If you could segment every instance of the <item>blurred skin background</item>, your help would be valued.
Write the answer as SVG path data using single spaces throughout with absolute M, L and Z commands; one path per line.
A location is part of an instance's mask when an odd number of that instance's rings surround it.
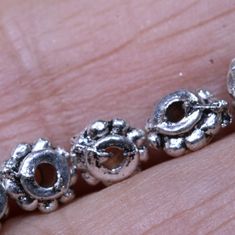
M 199 88 L 208 89 L 218 97 L 231 101 L 226 89 L 226 76 L 229 63 L 235 55 L 235 2 L 231 0 L 220 1 L 162 0 L 158 1 L 124 0 L 98 1 L 84 0 L 47 0 L 43 1 L 29 0 L 1 0 L 0 5 L 0 140 L 1 162 L 9 158 L 11 150 L 20 142 L 32 142 L 41 137 L 47 137 L 55 144 L 69 149 L 71 137 L 80 131 L 93 120 L 117 117 L 126 119 L 134 126 L 143 128 L 147 119 L 152 112 L 154 104 L 167 94 L 181 88 L 192 90 Z M 100 186 L 92 188 L 88 186 L 80 179 L 76 187 L 78 197 L 74 202 L 48 215 L 21 212 L 13 202 L 9 219 L 4 223 L 1 234 L 9 235 L 24 234 L 72 235 L 79 234 L 181 234 L 233 234 L 235 226 L 235 196 L 234 123 L 218 135 L 214 142 L 204 149 L 173 160 L 160 151 L 150 151 L 150 162 L 144 166 L 145 170 L 132 178 L 107 188 Z

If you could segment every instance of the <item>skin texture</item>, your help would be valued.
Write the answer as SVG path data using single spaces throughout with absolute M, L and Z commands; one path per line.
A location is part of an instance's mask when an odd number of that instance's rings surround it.
M 2 0 L 0 4 L 0 46 L 1 50 L 0 63 L 0 158 L 1 162 L 7 159 L 11 150 L 20 142 L 31 142 L 40 137 L 47 137 L 55 144 L 69 149 L 69 139 L 93 120 L 119 117 L 129 120 L 132 125 L 142 128 L 153 109 L 154 103 L 170 92 L 183 88 L 190 89 L 207 88 L 220 98 L 228 99 L 225 80 L 229 62 L 234 56 L 235 47 L 234 43 L 235 35 L 233 24 L 235 20 L 235 3 L 231 0 L 198 1 L 184 0 L 151 1 L 129 0 L 96 1 L 86 0 L 48 0 L 44 1 L 28 0 Z M 201 150 L 178 159 L 171 159 L 161 152 L 150 151 L 150 162 L 144 166 L 145 170 L 132 178 L 104 189 L 100 186 L 91 188 L 80 179 L 77 185 L 78 198 L 72 203 L 49 215 L 22 212 L 14 205 L 9 218 L 4 224 L 1 234 L 8 235 L 22 234 L 26 235 L 119 234 L 232 234 L 235 227 L 235 189 L 234 185 L 235 173 L 233 124 L 217 136 L 213 144 Z

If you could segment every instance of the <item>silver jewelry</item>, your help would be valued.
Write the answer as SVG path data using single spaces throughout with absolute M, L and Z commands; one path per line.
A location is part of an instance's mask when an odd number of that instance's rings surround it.
M 31 211 L 37 208 L 43 212 L 51 212 L 58 208 L 58 202 L 65 203 L 71 201 L 74 197 L 73 191 L 69 188 L 76 180 L 77 175 L 74 168 L 70 168 L 70 155 L 64 150 L 60 148 L 54 148 L 48 140 L 40 139 L 34 144 L 21 144 L 17 146 L 9 160 L 4 163 L 1 173 L 2 173 L 4 185 L 8 194 L 25 210 Z M 51 176 L 54 172 L 53 179 L 44 185 L 43 182 L 43 177 L 48 180 L 48 175 L 45 176 L 46 166 Z M 37 172 L 41 178 L 41 182 L 38 182 L 37 177 Z
M 233 97 L 234 100 L 235 98 L 235 57 L 231 62 L 230 67 L 229 65 L 229 70 L 227 78 L 227 86 L 229 94 Z
M 148 140 L 150 145 L 155 148 L 161 148 L 170 155 L 175 157 L 183 155 L 189 150 L 194 151 L 200 149 L 210 142 L 213 136 L 219 131 L 221 127 L 225 127 L 231 123 L 231 116 L 228 110 L 228 104 L 226 101 L 217 99 L 208 91 L 204 90 L 200 90 L 194 94 L 186 90 L 179 90 L 164 97 L 156 107 L 152 118 L 147 121 L 146 130 L 148 134 Z
M 7 216 L 9 210 L 8 205 L 8 200 L 6 191 L 4 187 L 3 186 L 2 182 L 0 182 L 0 220 L 5 217 Z
M 147 160 L 147 155 L 145 145 L 145 134 L 143 130 L 130 127 L 127 122 L 121 119 L 114 119 L 110 121 L 104 121 L 100 120 L 96 121 L 88 127 L 79 135 L 74 137 L 72 141 L 73 146 L 71 150 L 71 154 L 74 160 L 74 163 L 81 172 L 84 179 L 90 184 L 94 185 L 100 182 L 104 183 L 105 185 L 109 185 L 127 178 L 139 171 L 140 162 Z

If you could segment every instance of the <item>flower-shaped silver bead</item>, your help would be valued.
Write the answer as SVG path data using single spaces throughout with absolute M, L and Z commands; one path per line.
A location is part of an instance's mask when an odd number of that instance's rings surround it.
M 0 220 L 5 217 L 6 217 L 9 211 L 8 204 L 8 199 L 6 191 L 3 185 L 2 181 L 0 181 Z
M 73 155 L 75 165 L 81 172 L 83 178 L 90 184 L 94 185 L 100 182 L 106 185 L 109 185 L 123 180 L 131 176 L 140 170 L 140 162 L 147 160 L 147 155 L 145 145 L 145 134 L 143 130 L 130 127 L 127 122 L 121 119 L 115 119 L 108 121 L 98 120 L 85 129 L 80 135 L 73 137 L 72 142 L 73 146 L 71 150 L 71 155 Z
M 74 194 L 70 187 L 76 181 L 77 175 L 74 168 L 70 167 L 70 155 L 64 150 L 60 148 L 54 148 L 48 140 L 40 139 L 34 144 L 19 144 L 14 151 L 10 159 L 3 164 L 2 173 L 4 181 L 4 186 L 11 197 L 16 200 L 18 205 L 25 210 L 31 211 L 37 208 L 43 212 L 51 212 L 58 208 L 58 201 L 62 203 L 66 203 L 70 201 L 74 198 Z M 47 185 L 42 185 L 37 180 L 37 173 L 40 168 L 40 178 L 49 178 L 50 174 L 54 173 L 54 180 Z M 43 166 L 50 166 L 47 176 Z
M 229 70 L 227 80 L 227 86 L 229 94 L 233 97 L 234 101 L 235 99 L 235 58 L 234 58 L 231 63 L 229 67 Z M 233 101 L 233 105 L 235 104 Z
M 146 130 L 148 134 L 148 141 L 151 146 L 155 148 L 162 148 L 168 154 L 175 157 L 183 155 L 188 151 L 194 151 L 200 149 L 210 142 L 213 136 L 218 133 L 219 130 L 231 123 L 231 116 L 228 110 L 228 104 L 226 101 L 217 99 L 208 91 L 204 90 L 200 90 L 194 94 L 186 90 L 179 90 L 164 97 L 156 107 L 152 118 L 147 121 Z

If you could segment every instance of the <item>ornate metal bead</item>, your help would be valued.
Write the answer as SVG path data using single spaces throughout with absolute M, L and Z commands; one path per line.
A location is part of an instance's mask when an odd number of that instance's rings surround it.
M 161 148 L 170 155 L 175 157 L 183 155 L 188 151 L 194 151 L 203 147 L 209 143 L 214 135 L 218 133 L 221 128 L 225 127 L 231 123 L 231 116 L 228 110 L 228 104 L 226 101 L 217 99 L 208 91 L 204 90 L 200 90 L 194 94 L 186 90 L 179 90 L 164 97 L 156 107 L 152 118 L 149 119 L 146 125 L 147 137 L 150 145 L 155 148 Z
M 70 155 L 64 150 L 60 148 L 54 148 L 48 140 L 40 139 L 34 144 L 19 144 L 14 151 L 10 159 L 4 163 L 2 171 L 4 186 L 11 197 L 16 200 L 20 207 L 27 211 L 31 211 L 37 208 L 43 212 L 51 212 L 58 208 L 58 201 L 64 203 L 71 201 L 74 197 L 73 191 L 69 188 L 76 180 L 77 175 L 74 168 L 70 168 Z M 43 181 L 48 180 L 51 176 L 51 182 L 48 182 L 44 185 Z M 38 182 L 37 175 L 41 178 L 41 182 Z
M 235 58 L 234 58 L 231 63 L 229 67 L 229 70 L 227 80 L 227 86 L 229 94 L 233 97 L 234 100 L 235 98 Z M 234 102 L 233 103 L 234 105 Z
M 4 187 L 3 186 L 2 182 L 0 182 L 0 220 L 5 217 L 7 216 L 9 210 L 8 205 L 8 199 L 6 191 Z
M 145 145 L 145 134 L 143 130 L 132 128 L 122 119 L 115 119 L 108 121 L 98 120 L 85 129 L 80 135 L 73 137 L 72 142 L 73 146 L 71 150 L 71 155 L 73 155 L 74 163 L 81 172 L 84 179 L 90 184 L 94 185 L 100 182 L 106 185 L 109 185 L 123 180 L 129 177 L 139 171 L 140 162 L 147 160 L 147 155 Z

